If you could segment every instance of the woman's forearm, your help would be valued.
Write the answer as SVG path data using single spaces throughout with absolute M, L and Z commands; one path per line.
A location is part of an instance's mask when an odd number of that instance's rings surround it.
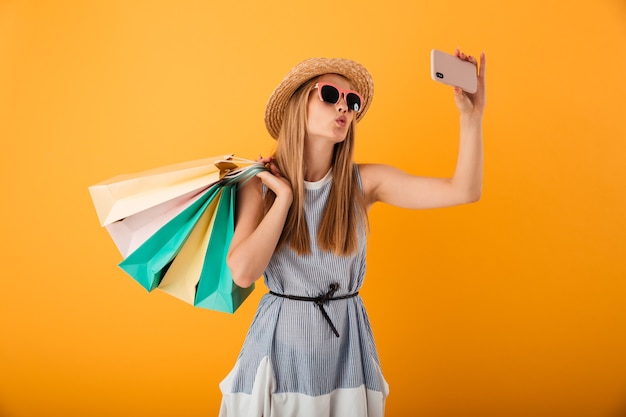
M 455 188 L 459 190 L 465 202 L 474 202 L 480 199 L 482 192 L 483 166 L 482 117 L 462 113 L 460 117 L 460 140 L 457 164 L 452 181 Z

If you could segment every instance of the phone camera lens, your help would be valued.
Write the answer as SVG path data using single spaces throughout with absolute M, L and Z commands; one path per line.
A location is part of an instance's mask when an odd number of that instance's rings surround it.
M 442 79 L 444 78 L 444 74 L 440 72 L 436 72 L 436 77 Z

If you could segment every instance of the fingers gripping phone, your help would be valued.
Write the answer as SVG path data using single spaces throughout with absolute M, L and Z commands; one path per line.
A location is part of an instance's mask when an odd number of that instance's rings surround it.
M 477 89 L 477 68 L 473 63 L 463 60 L 455 56 L 436 49 L 431 50 L 431 78 L 435 81 L 448 85 L 459 87 L 463 90 L 469 93 L 475 93 Z

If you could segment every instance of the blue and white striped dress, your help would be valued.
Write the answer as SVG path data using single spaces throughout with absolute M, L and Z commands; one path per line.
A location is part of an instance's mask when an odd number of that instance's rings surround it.
M 326 302 L 324 308 L 340 336 L 336 336 L 315 302 L 294 300 L 267 294 L 261 300 L 234 369 L 219 385 L 223 395 L 220 417 L 309 417 L 346 417 L 383 416 L 388 386 L 382 374 L 371 328 L 363 302 L 360 296 Z M 305 212 L 311 238 L 311 255 L 298 256 L 287 244 L 274 254 L 265 272 L 265 283 L 270 291 L 280 294 L 307 297 L 317 297 L 327 292 L 331 284 L 338 283 L 340 287 L 333 296 L 340 297 L 358 292 L 363 283 L 366 266 L 366 238 L 364 229 L 360 233 L 357 253 L 347 257 L 340 256 L 318 249 L 316 237 L 331 186 L 332 176 L 330 172 L 318 182 L 306 182 Z

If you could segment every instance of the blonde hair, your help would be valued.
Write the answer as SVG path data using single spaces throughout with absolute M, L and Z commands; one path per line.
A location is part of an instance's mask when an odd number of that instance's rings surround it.
M 333 178 L 330 193 L 317 236 L 318 246 L 323 250 L 346 256 L 357 251 L 359 227 L 367 227 L 367 213 L 365 199 L 357 178 L 356 168 L 353 161 L 356 118 L 353 118 L 352 123 L 348 130 L 345 140 L 335 145 L 332 163 Z M 277 147 L 274 155 L 276 164 L 281 173 L 291 183 L 293 194 L 293 200 L 278 244 L 278 248 L 287 243 L 299 255 L 310 254 L 310 238 L 304 211 L 304 145 L 307 135 L 308 98 L 317 78 L 302 84 L 290 98 L 287 104 L 277 143 Z M 265 196 L 265 213 L 269 210 L 275 198 L 273 192 L 267 192 Z

